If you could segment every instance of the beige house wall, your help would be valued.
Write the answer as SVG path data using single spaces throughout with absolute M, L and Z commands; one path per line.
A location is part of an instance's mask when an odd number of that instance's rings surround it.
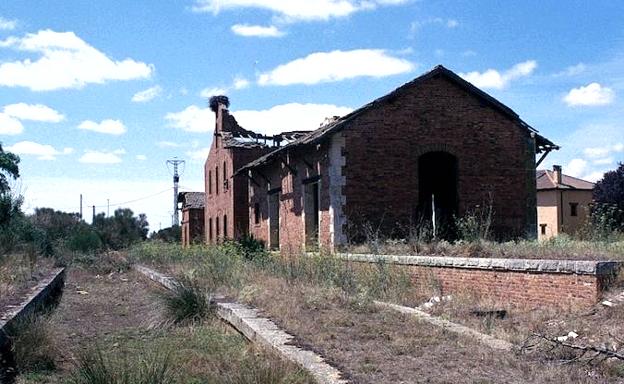
M 592 191 L 588 190 L 543 190 L 537 192 L 538 232 L 538 239 L 547 239 L 562 233 L 572 234 L 581 228 L 589 217 L 589 206 L 592 200 Z M 572 212 L 571 203 L 577 203 L 577 215 L 572 217 Z M 545 231 L 541 230 L 545 224 Z

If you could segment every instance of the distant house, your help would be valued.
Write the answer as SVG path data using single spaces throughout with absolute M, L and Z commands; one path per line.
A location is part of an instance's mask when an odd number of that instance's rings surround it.
M 576 178 L 563 174 L 561 166 L 555 165 L 552 170 L 540 170 L 536 171 L 537 194 L 538 228 L 539 239 L 546 239 L 564 233 L 572 234 L 580 228 L 585 223 L 589 216 L 594 183 Z
M 204 242 L 204 216 L 205 194 L 202 192 L 182 192 L 178 194 L 178 202 L 181 206 L 180 208 L 182 212 L 181 233 L 182 245 L 186 247 L 194 243 L 200 243 Z

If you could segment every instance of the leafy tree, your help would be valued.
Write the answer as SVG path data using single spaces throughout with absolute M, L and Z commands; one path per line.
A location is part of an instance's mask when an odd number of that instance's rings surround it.
M 21 223 L 23 220 L 23 214 L 21 213 L 22 197 L 13 193 L 10 188 L 9 180 L 19 178 L 19 157 L 12 153 L 4 151 L 0 143 L 0 255 L 8 252 L 16 246 L 19 240 Z
M 21 159 L 16 155 L 12 153 L 4 151 L 0 142 L 0 194 L 6 193 L 10 191 L 9 182 L 9 178 L 16 179 L 19 177 L 19 170 L 18 166 Z
M 105 245 L 113 249 L 119 249 L 124 248 L 132 244 L 146 239 L 148 232 L 148 224 L 145 213 L 135 217 L 133 211 L 127 208 L 118 208 L 112 217 L 105 217 L 104 213 L 96 214 L 93 225 L 98 231 Z
M 592 221 L 596 224 L 607 230 L 615 230 L 624 231 L 624 163 L 619 163 L 618 169 L 605 173 L 602 179 L 597 182 L 595 186 L 593 195 L 595 204 L 592 214 Z

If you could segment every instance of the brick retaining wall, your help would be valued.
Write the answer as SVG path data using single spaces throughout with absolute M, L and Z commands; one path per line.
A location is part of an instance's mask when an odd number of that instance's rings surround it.
M 482 297 L 491 299 L 503 306 L 531 308 L 542 307 L 555 307 L 565 309 L 587 307 L 595 305 L 621 266 L 620 262 L 553 260 L 472 258 L 421 256 L 402 256 L 351 254 L 338 254 L 341 258 L 354 262 L 372 263 L 381 260 L 388 263 L 403 265 L 408 268 L 413 282 L 417 284 L 431 284 L 432 278 L 440 287 L 443 294 L 471 293 Z

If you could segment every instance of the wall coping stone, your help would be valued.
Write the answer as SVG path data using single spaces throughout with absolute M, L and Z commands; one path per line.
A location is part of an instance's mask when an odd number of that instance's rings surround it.
M 12 324 L 27 316 L 34 311 L 47 300 L 50 295 L 58 288 L 64 286 L 65 274 L 65 268 L 59 268 L 54 270 L 45 278 L 36 285 L 30 289 L 29 293 L 25 295 L 24 299 L 19 305 L 8 307 L 4 313 L 0 313 L 0 347 L 6 344 L 9 339 L 5 330 Z
M 384 262 L 392 264 L 437 267 L 508 271 L 543 273 L 553 273 L 587 275 L 601 276 L 615 273 L 624 263 L 615 261 L 567 260 L 541 259 L 517 259 L 495 258 L 454 257 L 444 256 L 427 256 L 393 255 L 357 254 L 347 253 L 337 253 L 336 256 L 342 259 L 354 262 L 364 262 L 369 263 Z
M 349 384 L 348 380 L 343 379 L 340 371 L 326 362 L 324 358 L 313 351 L 304 349 L 294 344 L 294 337 L 282 330 L 271 320 L 261 316 L 258 310 L 236 302 L 215 302 L 217 309 L 217 316 L 231 325 L 253 343 L 264 345 L 282 355 L 282 357 L 293 362 L 309 372 L 319 384 Z M 175 290 L 179 283 L 173 278 L 160 273 L 147 267 L 134 264 L 135 270 L 170 290 Z

